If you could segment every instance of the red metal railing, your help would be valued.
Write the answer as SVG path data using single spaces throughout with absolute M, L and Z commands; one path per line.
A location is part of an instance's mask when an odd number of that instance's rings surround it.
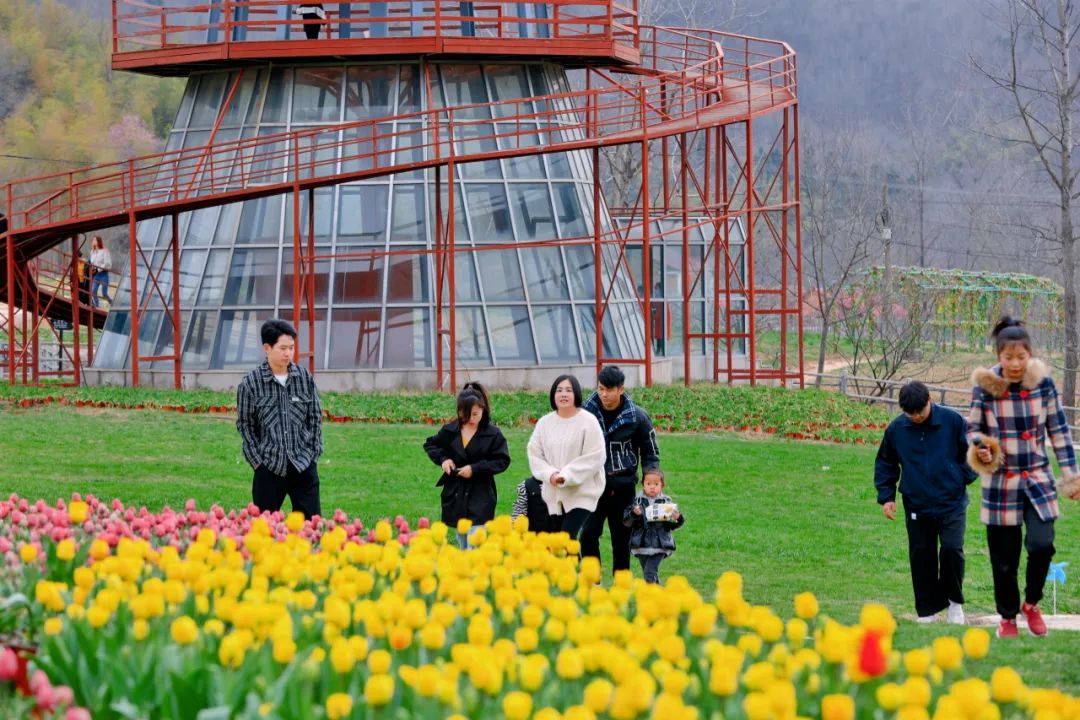
M 750 117 L 793 102 L 796 89 L 794 54 L 787 44 L 712 31 L 642 27 L 642 66 L 635 74 L 617 77 L 595 70 L 588 90 L 492 103 L 438 108 L 400 115 L 211 144 L 13 182 L 0 187 L 0 203 L 5 204 L 13 236 L 136 212 L 144 214 L 177 210 L 187 206 L 236 201 L 298 185 L 310 187 L 454 162 L 565 150 L 638 141 Z
M 638 23 L 637 2 L 627 5 L 610 0 L 484 0 L 480 2 L 445 2 L 441 0 L 357 0 L 322 3 L 327 17 L 318 21 L 319 40 L 395 38 L 468 38 L 482 42 L 489 41 L 601 40 L 637 47 Z M 214 0 L 161 7 L 146 0 L 113 0 L 113 54 L 190 46 L 305 39 L 305 25 L 312 22 L 293 13 L 299 3 L 289 0 Z

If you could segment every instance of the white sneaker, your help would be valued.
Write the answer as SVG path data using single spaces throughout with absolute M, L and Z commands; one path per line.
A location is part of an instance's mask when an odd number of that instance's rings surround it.
M 929 624 L 938 622 L 939 619 L 937 614 L 929 616 L 918 616 L 916 622 L 922 624 Z
M 959 625 L 965 625 L 966 623 L 965 615 L 962 604 L 960 604 L 950 601 L 949 607 L 946 611 L 946 622 L 950 624 Z

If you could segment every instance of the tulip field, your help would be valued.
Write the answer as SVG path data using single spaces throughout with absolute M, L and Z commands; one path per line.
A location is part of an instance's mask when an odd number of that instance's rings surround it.
M 240 445 L 227 418 L 48 406 L 0 410 L 11 494 L 0 498 L 0 637 L 0 716 L 62 718 L 496 718 L 542 720 L 649 718 L 1080 718 L 1075 633 L 1053 630 L 1047 639 L 996 640 L 985 629 L 913 624 L 903 527 L 883 521 L 870 484 L 873 448 L 713 434 L 660 434 L 670 491 L 688 514 L 676 554 L 662 567 L 663 587 L 644 584 L 637 569 L 612 576 L 608 566 L 577 559 L 577 547 L 563 535 L 538 535 L 504 515 L 471 535 L 469 550 L 458 550 L 452 529 L 438 522 L 436 473 L 419 448 L 428 427 L 378 424 L 328 425 L 321 472 L 325 517 L 309 521 L 287 512 L 261 514 L 249 504 L 250 470 L 236 463 Z M 974 519 L 968 532 L 968 614 L 992 610 L 984 535 Z M 507 430 L 514 463 L 499 487 L 499 512 L 507 511 L 523 468 L 527 429 Z M 1058 526 L 1059 560 L 1080 548 L 1078 523 L 1068 514 Z M 1059 590 L 1059 611 L 1080 611 L 1074 580 Z

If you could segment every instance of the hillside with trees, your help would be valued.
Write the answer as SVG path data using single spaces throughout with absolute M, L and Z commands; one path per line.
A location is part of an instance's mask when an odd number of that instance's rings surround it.
M 109 3 L 99 0 L 39 0 L 0 0 L 0 181 L 23 176 L 42 174 L 149 153 L 161 148 L 183 89 L 183 82 L 110 71 L 111 31 L 107 16 Z

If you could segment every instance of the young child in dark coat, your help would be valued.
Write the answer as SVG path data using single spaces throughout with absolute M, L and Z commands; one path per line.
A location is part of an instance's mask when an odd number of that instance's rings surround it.
M 646 582 L 659 584 L 659 567 L 662 561 L 675 551 L 675 544 L 672 531 L 683 526 L 685 519 L 671 498 L 664 491 L 666 483 L 663 471 L 654 467 L 645 469 L 643 476 L 643 488 L 625 510 L 622 523 L 631 529 L 630 540 L 630 551 L 640 562 Z M 658 517 L 652 520 L 655 513 Z

